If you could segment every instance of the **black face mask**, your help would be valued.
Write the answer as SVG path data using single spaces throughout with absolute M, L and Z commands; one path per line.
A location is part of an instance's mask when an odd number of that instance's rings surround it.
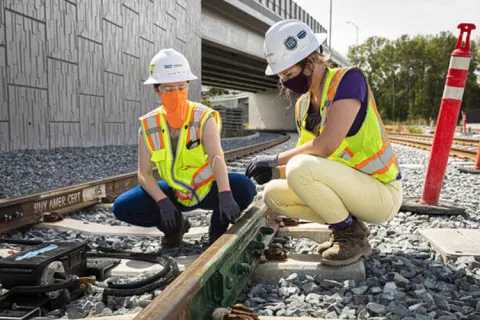
M 288 80 L 284 82 L 282 82 L 283 86 L 299 94 L 303 94 L 307 92 L 309 89 L 311 82 L 310 78 L 306 75 L 304 73 L 305 65 L 304 67 L 300 73 L 295 77 Z

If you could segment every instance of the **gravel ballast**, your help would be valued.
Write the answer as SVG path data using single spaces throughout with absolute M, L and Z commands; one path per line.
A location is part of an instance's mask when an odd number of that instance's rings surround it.
M 47 150 L 31 150 L 0 153 L 0 199 L 9 198 L 72 185 L 88 181 L 136 171 L 137 167 L 137 146 L 132 144 L 127 146 L 111 146 L 80 148 L 63 148 Z M 276 133 L 260 132 L 257 138 L 235 138 L 222 141 L 222 146 L 225 152 L 231 150 L 267 141 L 280 137 L 281 135 Z
M 469 228 L 478 229 L 480 225 L 480 181 L 478 177 L 459 173 L 452 163 L 460 160 L 451 159 L 445 180 L 441 198 L 465 206 L 466 216 L 445 217 L 420 215 L 402 212 L 383 225 L 370 225 L 372 235 L 370 241 L 375 252 L 365 263 L 367 274 L 366 281 L 356 283 L 352 281 L 338 282 L 312 277 L 303 277 L 293 274 L 275 284 L 249 283 L 239 300 L 261 315 L 278 316 L 305 316 L 334 319 L 480 319 L 480 262 L 471 257 L 463 257 L 454 262 L 444 263 L 439 255 L 432 252 L 428 242 L 419 235 L 418 230 L 422 228 Z M 83 298 L 70 303 L 65 310 L 58 310 L 54 317 L 72 318 L 76 317 L 117 315 L 138 312 L 147 305 L 160 291 L 132 297 L 109 297 L 107 303 L 101 301 L 99 289 L 93 289 Z M 88 240 L 93 249 L 99 245 L 132 251 L 152 253 L 161 250 L 160 239 L 151 237 L 122 237 L 88 236 L 72 231 L 51 230 L 32 230 L 26 233 L 17 232 L 12 234 L 14 238 L 51 240 Z M 404 180 L 404 196 L 420 196 L 429 156 L 428 152 L 395 145 Z M 291 253 L 313 254 L 317 243 L 308 239 L 291 239 L 283 246 Z M 204 251 L 199 240 L 186 240 L 183 247 L 161 252 L 173 256 L 198 254 Z M 116 220 L 108 209 L 99 209 L 93 215 L 100 215 L 98 223 L 111 224 Z M 244 159 L 227 162 L 230 171 L 242 172 L 248 160 Z M 296 142 L 296 134 L 286 144 L 264 151 L 266 155 L 293 147 Z M 257 191 L 262 191 L 265 186 L 257 186 Z M 204 220 L 209 221 L 209 214 L 204 214 Z M 76 218 L 83 220 L 80 212 Z
M 462 161 L 457 159 L 450 159 L 441 196 L 444 199 L 466 208 L 466 216 L 433 216 L 413 214 L 409 212 L 400 212 L 390 221 L 381 225 L 369 225 L 372 232 L 370 242 L 374 250 L 374 255 L 365 261 L 367 276 L 364 282 L 345 281 L 332 286 L 332 281 L 310 277 L 301 278 L 296 275 L 291 275 L 286 279 L 282 279 L 276 284 L 250 283 L 239 302 L 251 307 L 261 315 L 278 316 L 308 316 L 318 318 L 339 319 L 480 319 L 480 262 L 471 257 L 464 257 L 445 263 L 440 255 L 433 252 L 429 244 L 417 231 L 423 228 L 465 228 L 478 229 L 480 225 L 480 179 L 476 176 L 459 173 L 454 165 L 460 165 Z M 395 145 L 404 181 L 404 196 L 421 196 L 429 152 Z M 291 239 L 284 247 L 291 253 L 313 253 L 316 243 L 308 239 Z

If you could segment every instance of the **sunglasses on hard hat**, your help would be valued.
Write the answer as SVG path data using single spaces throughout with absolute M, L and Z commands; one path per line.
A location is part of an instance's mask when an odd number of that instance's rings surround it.
M 187 83 L 187 84 L 175 86 L 163 86 L 162 88 L 161 84 L 155 84 L 153 85 L 155 90 L 162 94 L 167 93 L 178 90 L 181 91 L 189 88 L 189 83 Z

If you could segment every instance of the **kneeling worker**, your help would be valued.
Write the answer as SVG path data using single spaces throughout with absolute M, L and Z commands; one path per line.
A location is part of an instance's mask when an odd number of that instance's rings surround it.
M 190 225 L 181 212 L 197 209 L 213 210 L 209 232 L 209 245 L 219 238 L 250 204 L 256 194 L 256 188 L 253 182 L 242 174 L 228 173 L 220 141 L 221 122 L 218 112 L 201 104 L 187 100 L 189 82 L 198 78 L 191 73 L 188 61 L 183 55 L 172 49 L 164 49 L 154 56 L 150 65 L 150 76 L 143 84 L 153 85 L 153 90 L 162 100 L 162 106 L 140 117 L 141 127 L 138 137 L 138 180 L 140 185 L 119 196 L 114 202 L 113 211 L 118 219 L 134 225 L 146 227 L 156 226 L 166 235 L 162 240 L 162 248 L 181 246 L 184 233 L 188 232 Z M 156 182 L 152 172 L 152 161 L 156 166 L 163 181 Z

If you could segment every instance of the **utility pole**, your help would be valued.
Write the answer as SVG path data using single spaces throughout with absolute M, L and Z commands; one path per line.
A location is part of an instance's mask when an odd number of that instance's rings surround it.
M 329 48 L 331 51 L 332 45 L 331 41 L 332 33 L 332 0 L 330 0 L 330 20 L 329 25 L 330 23 L 329 30 Z

